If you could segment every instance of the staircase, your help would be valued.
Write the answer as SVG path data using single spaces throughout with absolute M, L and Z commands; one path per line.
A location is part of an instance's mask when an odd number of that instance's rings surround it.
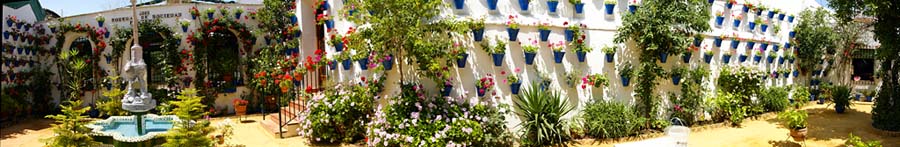
M 286 106 L 280 107 L 280 113 L 281 117 L 279 120 L 279 113 L 272 113 L 264 116 L 264 120 L 260 123 L 267 132 L 277 135 L 282 138 L 287 137 L 292 137 L 298 135 L 299 121 L 297 117 L 303 110 L 302 98 L 297 99 L 289 102 Z

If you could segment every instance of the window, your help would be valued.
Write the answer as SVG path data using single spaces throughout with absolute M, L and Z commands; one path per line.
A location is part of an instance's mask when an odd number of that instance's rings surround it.
M 853 73 L 851 77 L 849 78 L 853 78 L 857 76 L 858 76 L 863 80 L 873 80 L 874 72 L 874 63 L 875 63 L 873 59 L 853 59 L 852 63 L 853 67 Z

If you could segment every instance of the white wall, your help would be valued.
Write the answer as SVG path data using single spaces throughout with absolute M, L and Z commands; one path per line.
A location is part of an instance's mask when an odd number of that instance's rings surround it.
M 31 5 L 27 4 L 17 9 L 14 9 L 5 5 L 2 6 L 3 15 L 2 20 L 2 30 L 11 32 L 17 26 L 14 24 L 10 27 L 6 26 L 7 21 L 7 17 L 12 16 L 17 17 L 17 20 L 26 22 L 27 24 L 38 25 L 42 24 L 42 22 L 37 20 Z M 4 62 L 7 60 L 15 60 L 15 58 L 24 59 L 32 59 L 37 60 L 45 66 L 49 66 L 52 62 L 48 60 L 43 59 L 43 56 L 36 56 L 38 55 L 29 56 L 15 53 L 11 54 L 2 53 L 9 56 L 4 56 Z M 5 76 L 9 71 L 18 72 L 24 72 L 29 71 L 33 69 L 37 69 L 37 67 L 17 67 L 13 69 L 3 65 L 2 70 Z M 24 42 L 18 41 L 13 41 L 13 37 L 10 36 L 9 39 L 3 39 L 3 44 L 11 45 L 16 46 L 27 46 L 28 44 Z M 28 32 L 23 29 L 19 29 L 20 32 L 24 32 L 33 35 L 37 36 L 38 35 L 35 29 L 30 29 Z M 2 85 L 3 87 L 12 86 L 8 81 Z M 59 97 L 59 93 L 55 92 L 54 91 L 52 97 Z M 58 100 L 54 100 L 53 103 L 58 103 Z M 8 94 L 4 90 L 3 95 Z M 55 79 L 52 76 L 51 79 Z

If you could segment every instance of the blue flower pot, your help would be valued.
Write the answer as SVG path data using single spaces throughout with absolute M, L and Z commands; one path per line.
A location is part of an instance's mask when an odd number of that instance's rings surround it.
M 784 59 L 783 57 L 779 57 L 778 60 L 779 64 L 783 64 L 785 60 Z
M 795 70 L 792 72 L 794 77 L 798 77 L 799 75 L 799 71 Z
M 744 5 L 742 9 L 743 13 L 745 13 L 749 12 L 749 7 L 745 6 Z
M 682 56 L 683 62 L 686 63 L 690 63 L 690 58 L 691 60 L 692 53 L 688 52 L 687 53 L 683 53 Z
M 493 62 L 495 66 L 502 66 L 503 60 L 505 54 L 503 53 L 494 53 L 493 55 L 492 53 Z
M 519 32 L 519 29 L 517 29 L 507 28 L 508 35 L 509 37 L 509 41 L 515 41 L 517 40 L 517 36 Z
M 576 51 L 577 58 L 579 62 L 585 62 L 586 54 L 586 52 L 578 51 Z
M 756 25 L 756 23 L 754 22 L 749 22 L 749 23 L 748 27 L 750 31 L 754 30 Z
M 241 18 L 242 13 L 235 13 L 237 14 L 233 14 L 235 15 L 235 19 L 238 20 Z
M 873 97 L 874 96 L 867 96 L 865 101 L 867 102 L 871 102 Z
M 702 41 L 702 39 L 697 39 L 695 38 L 693 42 L 693 45 L 697 47 L 699 47 L 701 45 Z
M 296 19 L 298 19 L 297 16 L 294 16 L 290 17 L 291 24 L 296 24 L 298 20 Z M 352 11 L 351 10 L 350 15 L 352 15 Z
M 755 46 L 755 42 L 749 41 L 745 44 L 747 44 L 746 47 L 747 49 L 751 49 Z
M 844 113 L 845 111 L 845 107 L 840 106 L 836 105 L 834 106 L 836 113 Z
M 540 31 L 539 29 L 540 40 L 544 42 L 546 42 L 549 38 L 549 36 L 551 32 L 551 30 L 545 30 L 541 29 Z
M 9 19 L 8 18 L 6 23 L 8 27 L 12 27 L 13 23 L 14 22 Z
M 104 56 L 105 58 L 106 63 L 109 64 L 110 64 L 110 63 L 112 59 L 112 58 L 108 56 Z
M 715 20 L 716 24 L 716 26 L 721 26 L 723 24 L 724 18 L 723 16 L 716 16 Z
M 341 60 L 342 68 L 345 70 L 350 70 L 351 68 L 352 63 L 351 60 L 343 60 L 342 62 Z
M 575 10 L 576 13 L 578 14 L 582 14 L 584 9 L 583 10 L 584 4 L 585 3 L 577 3 L 579 4 L 574 4 Z
M 714 45 L 717 47 L 721 47 L 722 41 L 722 39 L 717 37 L 715 38 L 714 39 Z
M 757 16 L 762 16 L 762 10 L 757 10 L 756 13 Z
M 335 47 L 335 51 L 338 52 L 342 52 L 344 47 L 343 42 L 341 41 L 338 42 L 340 43 L 336 43 L 334 47 Z
M 497 6 L 498 0 L 486 0 L 487 2 L 487 3 L 489 10 L 497 10 Z
M 607 63 L 611 63 L 615 60 L 614 59 L 615 54 L 607 53 L 605 55 Z
M 713 4 L 715 0 L 708 0 L 709 5 L 710 4 Z
M 482 28 L 480 29 L 473 29 L 473 37 L 475 41 L 482 41 L 483 39 L 484 29 Z
M 559 1 L 547 1 L 548 9 L 551 13 L 555 13 L 557 10 L 557 8 Z
M 755 55 L 754 58 L 754 62 L 760 62 L 762 57 L 763 56 Z
M 521 86 L 521 82 L 516 82 L 518 83 L 514 83 L 510 84 L 510 89 L 512 94 L 518 94 Z
M 628 9 L 631 14 L 634 14 L 637 8 L 637 6 L 635 5 L 630 5 L 629 4 Z
M 760 46 L 761 49 L 766 50 L 767 50 L 769 44 L 767 43 L 761 43 Z
M 574 31 L 566 29 L 564 32 L 565 32 L 565 36 L 566 40 L 570 42 L 573 41 L 574 41 Z
M 391 55 L 388 57 L 392 57 L 388 60 L 384 60 L 386 61 L 382 62 L 382 66 L 383 66 L 385 70 L 392 70 L 392 68 L 394 63 L 393 62 L 393 56 Z
M 793 22 L 794 18 L 794 16 L 788 16 L 788 22 L 791 23 Z
M 481 88 L 477 88 L 476 86 L 476 92 L 478 97 L 482 97 L 486 94 L 487 90 L 488 89 Z
M 330 61 L 330 65 L 329 63 L 330 67 L 329 65 L 330 70 L 336 70 L 338 65 L 336 61 Z
M 183 32 L 187 32 L 188 28 L 187 26 L 182 26 L 181 28 Z
M 771 11 L 768 13 L 768 18 L 770 19 L 774 18 L 775 13 Z
M 739 55 L 739 62 L 745 62 L 748 57 L 749 56 L 745 55 L 741 54 L 743 55 Z
M 777 72 L 773 72 L 771 75 L 776 79 L 778 79 L 780 77 L 778 73 Z
M 614 11 L 615 4 L 605 4 L 605 10 L 607 11 L 605 11 L 607 15 L 612 15 Z
M 779 45 L 775 44 L 772 45 L 773 47 L 772 46 L 773 50 L 777 52 L 778 50 L 779 52 L 779 47 L 780 49 Z
M 16 28 L 18 29 L 22 29 L 22 26 L 25 24 L 21 22 L 18 23 L 16 23 Z
M 704 54 L 704 61 L 707 63 L 711 63 L 712 55 Z
M 816 101 L 816 100 L 817 96 L 816 98 L 817 94 L 810 94 L 810 96 L 809 100 L 812 101 Z
M 466 53 L 462 53 L 458 56 L 462 56 L 460 58 L 456 60 L 457 66 L 459 68 L 465 68 L 467 61 L 468 54 Z
M 666 53 L 659 53 L 659 61 L 662 63 L 666 63 L 667 61 L 668 54 Z
M 451 91 L 452 91 L 453 86 L 451 85 L 444 85 L 443 91 L 442 89 L 441 91 L 441 95 L 444 96 L 449 96 Z
M 796 101 L 793 99 L 789 99 L 789 103 L 792 104 Z
M 329 29 L 333 29 L 334 27 L 334 20 L 327 20 L 326 19 L 325 24 L 328 30 Z
M 207 13 L 207 18 L 209 19 L 213 19 L 214 15 L 214 13 Z
M 4 39 L 8 39 L 10 35 L 8 31 L 4 31 L 3 33 L 3 37 Z
M 529 0 L 518 0 L 519 2 L 520 9 L 523 11 L 527 11 L 529 6 Z
M 774 59 L 776 58 L 773 57 L 767 57 L 768 64 L 769 63 L 774 63 Z
M 726 4 L 725 5 L 727 9 L 729 9 L 733 8 L 733 4 L 731 3 L 726 2 Z
M 739 28 L 740 24 L 741 24 L 741 20 L 733 20 L 733 27 L 735 28 Z
M 622 80 L 622 84 L 624 87 L 628 87 L 630 82 L 630 78 L 622 77 L 621 80 Z
M 362 59 L 358 60 L 357 61 L 362 71 L 363 70 L 367 70 L 368 68 L 369 59 L 367 57 L 366 59 Z
M 733 49 L 737 49 L 740 42 L 741 41 L 736 40 L 732 40 L 731 43 L 731 48 Z
M 779 20 L 783 21 L 784 20 L 785 14 L 779 14 L 778 17 Z
M 788 42 L 786 42 L 784 46 L 785 49 L 791 48 L 791 44 Z
M 463 9 L 465 2 L 465 0 L 453 0 L 455 8 L 458 9 Z
M 196 20 L 197 16 L 193 15 L 191 15 L 192 20 Z
M 782 75 L 784 78 L 788 78 L 790 73 L 782 73 Z
M 792 38 L 794 38 L 796 34 L 794 31 L 790 31 L 789 33 L 789 37 Z
M 793 64 L 795 60 L 796 59 L 788 59 L 789 63 L 789 64 Z
M 98 22 L 98 27 L 103 27 L 105 21 L 98 21 L 97 24 Z
M 525 59 L 525 63 L 528 65 L 533 65 L 534 61 L 534 60 L 536 53 L 530 53 L 526 52 L 524 53 Z
M 681 76 L 679 75 L 673 75 L 672 78 L 673 85 L 679 85 L 679 84 L 681 80 Z
M 330 3 L 329 5 L 328 1 L 324 1 L 320 7 L 324 10 L 329 10 L 330 8 Z
M 562 63 L 563 58 L 565 54 L 565 52 L 558 51 L 554 51 L 553 54 L 554 58 L 554 62 L 557 63 Z
M 766 32 L 768 27 L 768 25 L 766 24 L 761 24 L 761 32 Z
M 731 55 L 723 55 L 723 58 L 722 56 L 723 63 L 727 64 L 730 63 Z

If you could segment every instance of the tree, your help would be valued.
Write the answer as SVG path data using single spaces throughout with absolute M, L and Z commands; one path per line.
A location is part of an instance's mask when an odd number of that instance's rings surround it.
M 184 146 L 199 147 L 204 147 L 213 146 L 213 141 L 207 136 L 215 129 L 210 126 L 210 121 L 201 119 L 207 112 L 204 105 L 201 102 L 203 98 L 199 96 L 197 90 L 191 88 L 183 90 L 179 96 L 177 96 L 178 101 L 170 102 L 176 107 L 171 111 L 182 121 L 174 122 L 176 126 L 166 134 L 166 143 L 161 146 L 168 147 L 180 147 Z
M 634 42 L 635 46 L 640 52 L 640 70 L 637 77 L 641 77 L 637 82 L 636 92 L 637 106 L 639 113 L 645 117 L 656 118 L 656 109 L 658 96 L 654 94 L 654 90 L 657 84 L 656 81 L 658 77 L 663 75 L 663 71 L 661 67 L 655 63 L 661 53 L 670 55 L 684 53 L 694 35 L 710 30 L 708 22 L 710 18 L 708 6 L 706 1 L 696 0 L 674 0 L 672 1 L 645 1 L 641 8 L 633 14 L 624 16 L 622 26 L 618 28 L 617 33 L 614 38 L 614 42 L 619 43 Z
M 900 120 L 900 68 L 900 33 L 900 7 L 900 3 L 895 0 L 829 0 L 829 6 L 833 8 L 836 12 L 838 17 L 841 21 L 852 21 L 856 16 L 867 17 L 875 17 L 873 22 L 875 37 L 881 45 L 876 51 L 878 58 L 882 62 L 880 72 L 878 76 L 882 78 L 882 86 L 872 112 L 873 123 L 873 127 L 880 129 L 892 131 L 900 131 Z
M 62 105 L 62 114 L 51 115 L 47 115 L 46 118 L 50 118 L 55 120 L 57 124 L 52 124 L 53 132 L 57 135 L 42 140 L 47 146 L 62 147 L 69 147 L 92 146 L 99 145 L 99 143 L 94 141 L 88 134 L 92 131 L 84 125 L 83 120 L 87 118 L 83 114 L 91 107 L 82 107 L 82 103 L 79 99 L 78 101 L 66 101 L 67 105 Z
M 826 52 L 833 53 L 836 47 L 837 36 L 833 27 L 835 23 L 832 22 L 831 15 L 828 11 L 822 8 L 815 9 L 806 9 L 800 13 L 800 21 L 795 29 L 796 35 L 795 39 L 793 41 L 799 61 L 799 67 L 802 72 L 806 72 L 812 70 L 819 62 L 823 60 L 823 56 Z

